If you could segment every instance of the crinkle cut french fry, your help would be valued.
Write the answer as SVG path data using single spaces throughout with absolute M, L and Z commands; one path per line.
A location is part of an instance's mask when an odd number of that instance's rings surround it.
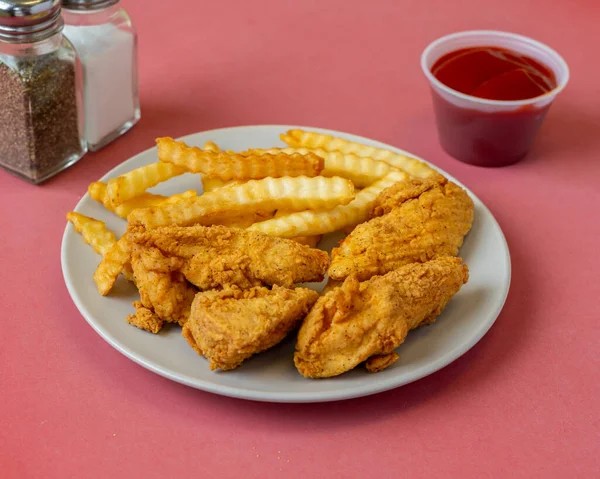
M 202 177 L 202 181 L 203 187 L 205 193 L 210 192 L 223 187 L 232 186 L 236 186 L 245 182 L 244 180 L 229 180 L 227 181 L 212 177 Z
M 209 140 L 207 141 L 206 141 L 202 148 L 203 150 L 208 151 L 216 152 L 217 153 L 221 151 L 219 146 L 215 143 L 210 140 Z
M 68 212 L 65 218 L 72 223 L 76 231 L 81 234 L 85 242 L 91 246 L 99 254 L 104 255 L 116 242 L 116 238 L 113 232 L 107 229 L 104 222 L 86 216 L 75 212 Z
M 408 175 L 399 171 L 393 171 L 377 182 L 357 193 L 353 201 L 345 205 L 340 205 L 328 211 L 302 211 L 281 217 L 254 224 L 247 230 L 260 232 L 274 236 L 288 238 L 299 236 L 308 236 L 324 234 L 340 230 L 345 227 L 367 221 L 369 209 L 381 191 L 398 182 L 408 180 Z
M 130 212 L 138 208 L 145 208 L 163 203 L 165 201 L 170 203 L 178 201 L 183 198 L 188 198 L 197 195 L 196 191 L 190 190 L 167 197 L 146 192 L 114 207 L 112 205 L 106 196 L 107 184 L 99 181 L 89 185 L 88 192 L 93 199 L 103 204 L 107 210 L 113 212 L 122 218 L 127 218 Z
M 159 204 L 163 201 L 167 199 L 167 197 L 153 194 L 145 192 L 117 206 L 113 206 L 106 194 L 107 184 L 99 181 L 89 185 L 88 192 L 93 199 L 103 204 L 105 208 L 123 218 L 127 218 L 127 215 L 133 210 L 137 208 L 144 208 Z
M 130 212 L 136 209 L 149 207 L 161 204 L 169 198 L 161 195 L 157 195 L 145 192 L 119 205 L 113 207 L 107 200 L 104 206 L 111 210 L 121 218 L 127 218 Z
M 201 175 L 202 182 L 204 193 L 209 192 L 225 186 L 232 186 L 240 184 L 244 182 L 244 180 L 230 180 L 226 181 L 218 178 L 212 177 L 208 177 Z M 209 151 L 217 153 L 221 152 L 220 147 L 215 143 L 210 140 L 207 140 L 201 149 L 205 151 Z M 245 221 L 240 221 L 239 224 L 245 224 Z
M 168 197 L 149 193 L 144 193 L 141 195 L 131 199 L 122 204 L 115 207 L 113 211 L 119 216 L 126 219 L 133 209 L 147 208 L 165 203 L 174 203 L 182 199 L 196 196 L 197 192 L 193 190 L 189 190 L 182 193 L 175 194 Z
M 208 178 L 200 174 L 204 192 L 208 192 L 223 186 L 228 183 L 224 181 L 217 178 Z M 202 148 L 203 150 L 218 153 L 221 151 L 219 146 L 215 143 L 210 140 L 205 142 Z
M 186 168 L 168 163 L 158 162 L 137 168 L 109 181 L 107 185 L 106 193 L 106 197 L 112 206 L 114 207 L 146 192 L 147 189 L 176 176 L 180 175 L 186 172 Z
M 125 234 L 115 243 L 106 252 L 102 260 L 98 266 L 94 274 L 94 281 L 100 294 L 104 296 L 108 294 L 112 288 L 116 280 L 130 260 L 132 247 L 131 243 L 127 234 Z
M 165 198 L 162 204 L 170 204 L 175 203 L 183 199 L 191 198 L 197 196 L 197 192 L 194 190 L 187 190 L 183 192 L 171 195 L 171 196 Z
M 264 213 L 258 212 L 253 214 L 236 217 L 224 218 L 220 220 L 216 219 L 214 224 L 217 224 L 234 228 L 238 228 L 245 229 L 258 222 L 267 220 L 273 217 L 273 212 Z
M 286 133 L 281 135 L 281 139 L 290 146 L 296 148 L 323 149 L 327 151 L 339 151 L 345 154 L 354 154 L 361 157 L 369 157 L 378 161 L 383 161 L 394 167 L 402 170 L 414 177 L 419 178 L 428 178 L 439 174 L 423 162 L 413 158 L 384 149 L 365 145 L 329 135 L 309 131 L 297 130 L 290 130 Z
M 237 153 L 232 150 L 221 150 L 221 149 L 217 144 L 210 140 L 209 140 L 207 141 L 206 141 L 202 148 L 202 149 L 206 151 L 210 151 L 218 153 L 219 152 L 224 151 L 229 154 L 233 154 Z
M 347 154 L 337 151 L 327 151 L 323 149 L 293 148 L 287 148 L 255 149 L 247 150 L 251 154 L 275 154 L 282 153 L 291 154 L 295 153 L 304 154 L 313 153 L 324 159 L 324 167 L 320 175 L 328 177 L 338 176 L 350 179 L 358 189 L 368 186 L 382 178 L 391 172 L 398 169 L 382 161 L 378 161 L 368 157 L 363 157 L 352 154 Z
M 323 168 L 323 160 L 314 154 L 304 155 L 297 154 L 291 155 L 284 154 L 274 155 L 247 156 L 230 152 L 214 152 L 195 147 L 191 147 L 182 142 L 178 142 L 170 138 L 157 138 L 158 154 L 159 160 L 168 164 L 178 165 L 192 172 L 201 173 L 205 176 L 218 178 L 223 180 L 244 179 L 259 179 L 267 177 L 300 176 L 317 176 Z
M 119 216 L 126 219 L 133 209 L 147 208 L 153 206 L 178 202 L 182 199 L 193 197 L 197 194 L 195 190 L 188 190 L 184 192 L 172 195 L 168 197 L 160 195 L 156 195 L 149 193 L 145 193 L 126 202 L 114 208 L 114 212 Z
M 308 246 L 315 249 L 322 238 L 322 235 L 313 235 L 311 236 L 301 236 L 289 238 L 292 240 L 304 245 Z M 280 209 L 276 211 L 273 217 L 277 218 L 288 215 L 294 212 Z M 262 221 L 269 219 L 270 218 L 264 218 Z
M 85 242 L 91 246 L 99 254 L 104 256 L 117 241 L 113 232 L 107 229 L 104 222 L 70 211 L 67 215 L 67 220 L 71 222 L 76 230 L 81 234 Z M 133 274 L 130 267 L 130 264 L 126 264 L 123 273 L 124 277 L 129 281 L 133 281 Z
M 88 187 L 88 193 L 92 199 L 106 206 L 105 204 L 106 190 L 107 186 L 106 183 L 99 181 L 91 183 Z
M 149 229 L 169 225 L 187 225 L 198 224 L 209 225 L 225 218 L 248 215 L 258 212 L 273 211 L 280 209 L 299 211 L 307 209 L 324 209 L 348 203 L 354 198 L 354 186 L 351 181 L 338 177 L 328 178 L 320 177 L 299 177 L 267 178 L 260 180 L 252 180 L 238 186 L 222 188 L 200 196 L 182 200 L 175 204 L 166 204 L 144 209 L 134 210 L 128 217 L 130 227 L 142 225 Z

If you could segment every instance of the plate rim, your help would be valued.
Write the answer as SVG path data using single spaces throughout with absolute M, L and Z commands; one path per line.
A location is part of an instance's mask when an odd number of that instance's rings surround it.
M 200 131 L 182 136 L 176 140 L 186 142 L 197 135 L 239 130 L 266 129 L 276 129 L 283 132 L 292 129 L 310 130 L 335 136 L 352 137 L 357 141 L 365 141 L 424 162 L 442 174 L 449 180 L 464 188 L 489 217 L 500 236 L 507 272 L 507 278 L 502 299 L 490 315 L 491 319 L 472 336 L 470 340 L 460 344 L 435 361 L 405 373 L 400 380 L 395 376 L 383 378 L 380 382 L 325 392 L 269 392 L 205 382 L 154 364 L 134 352 L 114 338 L 97 323 L 76 294 L 71 278 L 67 276 L 67 239 L 73 230 L 68 221 L 65 227 L 61 242 L 61 267 L 63 278 L 70 297 L 80 314 L 98 335 L 116 350 L 135 363 L 165 378 L 196 389 L 219 395 L 241 399 L 264 402 L 285 403 L 315 403 L 345 400 L 377 394 L 406 385 L 430 375 L 444 368 L 462 356 L 478 343 L 495 323 L 506 302 L 512 281 L 512 266 L 510 252 L 503 230 L 490 210 L 469 188 L 440 168 L 424 159 L 404 150 L 374 139 L 350 133 L 323 128 L 291 125 L 267 124 L 263 125 L 241 125 Z M 113 176 L 114 171 L 157 149 L 155 145 L 134 155 L 116 165 L 96 181 L 102 181 Z M 90 199 L 87 190 L 77 203 L 73 210 L 77 212 L 84 201 Z

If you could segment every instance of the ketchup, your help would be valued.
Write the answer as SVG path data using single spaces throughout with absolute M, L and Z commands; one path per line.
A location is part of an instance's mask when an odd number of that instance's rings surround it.
M 507 101 L 534 98 L 554 89 L 557 85 L 554 73 L 547 67 L 527 56 L 498 47 L 473 47 L 458 50 L 448 53 L 437 60 L 431 69 L 432 74 L 443 83 L 449 87 L 462 93 L 481 98 Z
M 526 155 L 549 108 L 549 103 L 541 108 L 529 105 L 510 111 L 485 111 L 460 107 L 450 103 L 434 90 L 433 98 L 441 144 L 449 154 L 467 163 L 485 166 L 502 166 L 517 162 Z M 453 51 L 439 58 L 431 68 L 431 73 L 441 82 L 450 88 L 467 95 L 484 99 L 505 101 L 524 100 L 541 96 L 557 87 L 556 76 L 551 69 L 532 58 L 503 48 L 487 46 L 480 46 Z

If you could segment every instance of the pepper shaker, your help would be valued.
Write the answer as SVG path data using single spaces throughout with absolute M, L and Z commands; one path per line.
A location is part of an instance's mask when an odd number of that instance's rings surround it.
M 60 13 L 61 9 L 60 0 L 13 0 L 0 2 L 0 166 L 34 184 L 40 183 L 66 168 L 81 158 L 86 152 L 86 145 L 83 134 L 83 108 L 81 68 L 73 46 L 62 36 L 63 22 Z
M 137 69 L 137 35 L 131 20 L 125 9 L 121 7 L 118 0 L 62 0 L 65 35 L 74 46 L 82 63 L 84 84 L 85 134 L 88 147 L 91 151 L 96 151 L 114 140 L 129 130 L 140 118 Z

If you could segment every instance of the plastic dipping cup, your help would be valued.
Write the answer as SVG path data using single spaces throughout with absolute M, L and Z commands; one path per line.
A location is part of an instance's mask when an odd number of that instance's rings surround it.
M 530 38 L 515 34 L 496 31 L 467 31 L 447 35 L 432 42 L 424 51 L 421 57 L 421 66 L 430 83 L 439 138 L 442 147 L 448 154 L 465 163 L 481 166 L 495 167 L 514 164 L 526 156 L 552 102 L 556 96 L 567 84 L 569 77 L 569 69 L 563 58 L 551 48 Z M 557 84 L 556 88 L 540 96 L 523 100 L 510 101 L 490 100 L 476 97 L 459 92 L 443 84 L 430 72 L 437 59 L 455 50 L 477 46 L 499 47 L 521 53 L 534 59 L 553 71 Z

